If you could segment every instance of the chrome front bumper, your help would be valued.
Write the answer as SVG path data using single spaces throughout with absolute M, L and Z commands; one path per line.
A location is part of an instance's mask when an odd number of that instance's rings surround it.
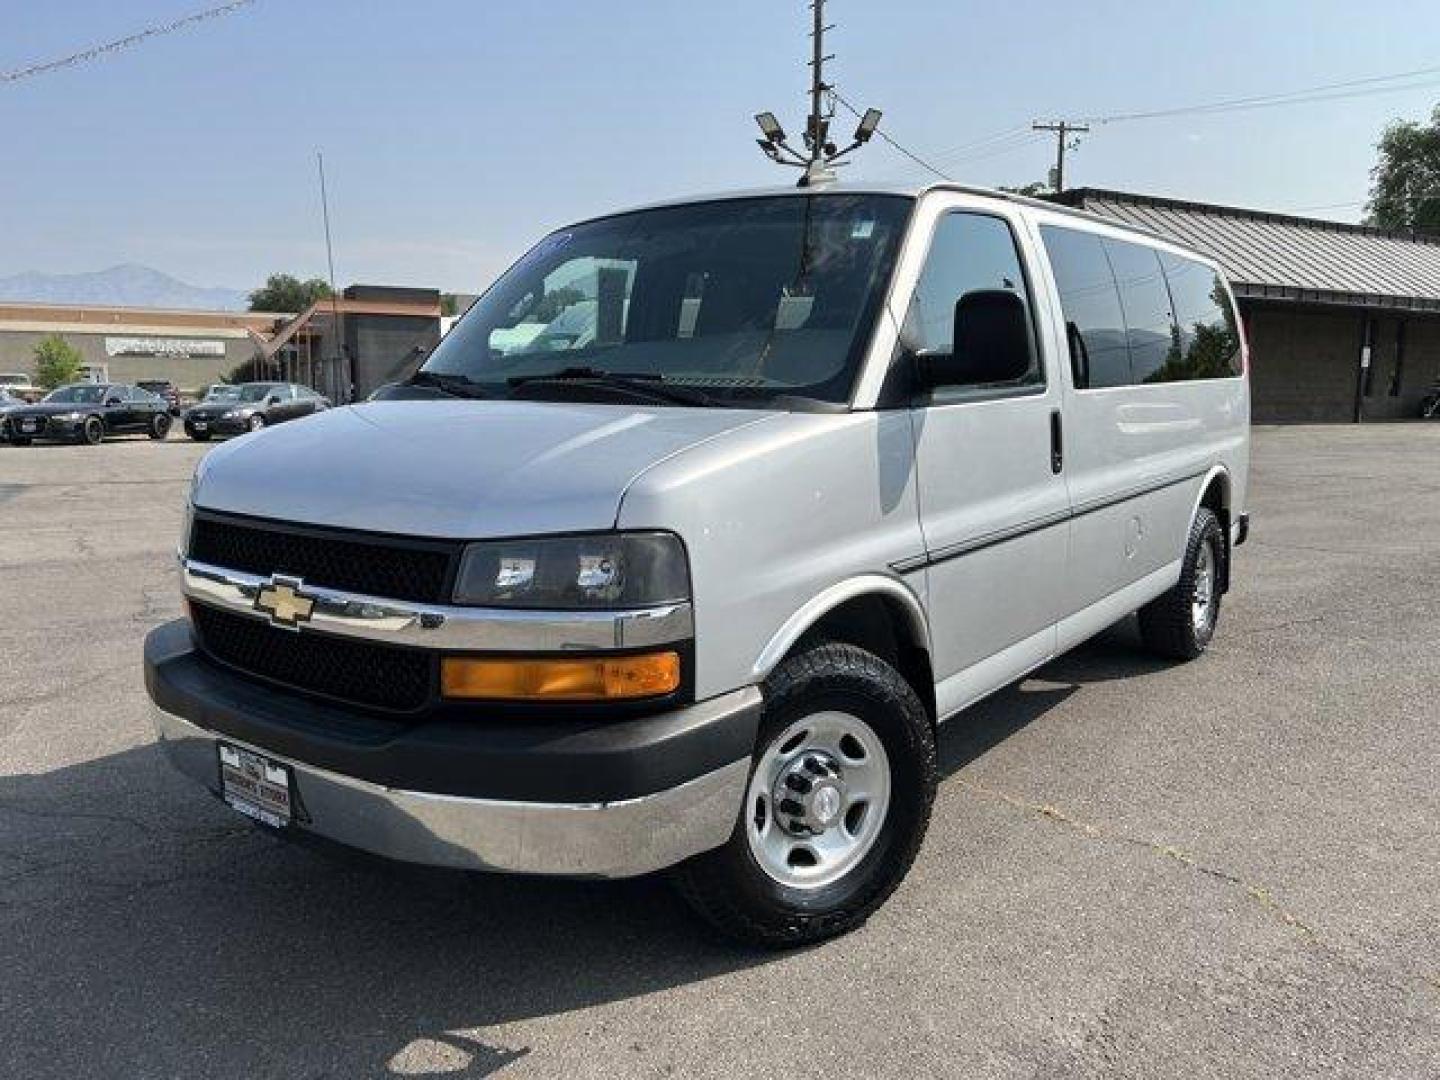
M 175 768 L 219 795 L 217 741 L 247 747 L 293 769 L 297 798 L 297 822 L 292 825 L 348 846 L 401 861 L 461 869 L 603 878 L 633 877 L 662 869 L 723 844 L 731 834 L 744 794 L 750 762 L 746 757 L 682 784 L 642 797 L 605 803 L 541 803 L 480 799 L 387 788 L 285 758 L 268 750 L 214 734 L 152 704 L 154 720 L 161 744 Z

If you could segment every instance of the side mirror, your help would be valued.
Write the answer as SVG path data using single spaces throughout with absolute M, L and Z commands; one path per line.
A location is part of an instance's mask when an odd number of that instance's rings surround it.
M 113 407 L 122 404 L 122 399 L 118 397 L 109 397 L 105 399 L 104 404 L 107 407 Z
M 266 405 L 272 406 L 280 403 L 280 400 L 278 396 L 270 395 L 266 400 Z
M 964 294 L 955 305 L 952 351 L 948 354 L 936 353 L 918 357 L 918 379 L 921 387 L 928 390 L 949 386 L 977 386 L 1012 382 L 1023 378 L 1031 368 L 1033 355 L 1030 322 L 1025 300 L 1009 290 L 978 290 Z

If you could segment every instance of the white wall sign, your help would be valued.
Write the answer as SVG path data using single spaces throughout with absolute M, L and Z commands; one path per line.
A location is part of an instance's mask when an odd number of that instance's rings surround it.
M 176 358 L 199 357 L 223 357 L 225 353 L 224 341 L 217 340 L 179 338 L 105 337 L 105 349 L 108 356 L 139 356 Z

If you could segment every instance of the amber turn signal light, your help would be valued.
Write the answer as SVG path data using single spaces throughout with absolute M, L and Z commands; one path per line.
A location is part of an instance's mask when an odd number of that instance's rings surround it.
M 442 660 L 441 680 L 443 696 L 451 698 L 520 701 L 607 701 L 653 697 L 675 692 L 681 683 L 681 660 L 675 651 L 616 657 L 520 659 L 449 657 Z

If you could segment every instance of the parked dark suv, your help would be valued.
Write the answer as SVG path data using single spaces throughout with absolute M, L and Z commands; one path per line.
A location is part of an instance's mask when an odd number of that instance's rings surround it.
M 204 441 L 215 435 L 235 435 L 305 416 L 329 407 L 330 401 L 308 387 L 296 384 L 260 382 L 230 385 L 220 384 L 211 387 L 204 400 L 184 412 L 183 421 L 186 434 L 193 440 Z
M 131 433 L 144 434 L 155 440 L 165 439 L 172 423 L 166 403 L 160 398 L 137 386 L 113 383 L 77 383 L 55 389 L 39 402 L 10 412 L 7 417 L 8 440 L 15 445 L 29 445 L 33 440 L 70 441 L 93 445 L 100 443 L 106 435 Z
M 181 414 L 181 400 L 179 391 L 175 384 L 169 380 L 138 380 L 136 385 L 166 401 L 170 415 L 178 418 Z

